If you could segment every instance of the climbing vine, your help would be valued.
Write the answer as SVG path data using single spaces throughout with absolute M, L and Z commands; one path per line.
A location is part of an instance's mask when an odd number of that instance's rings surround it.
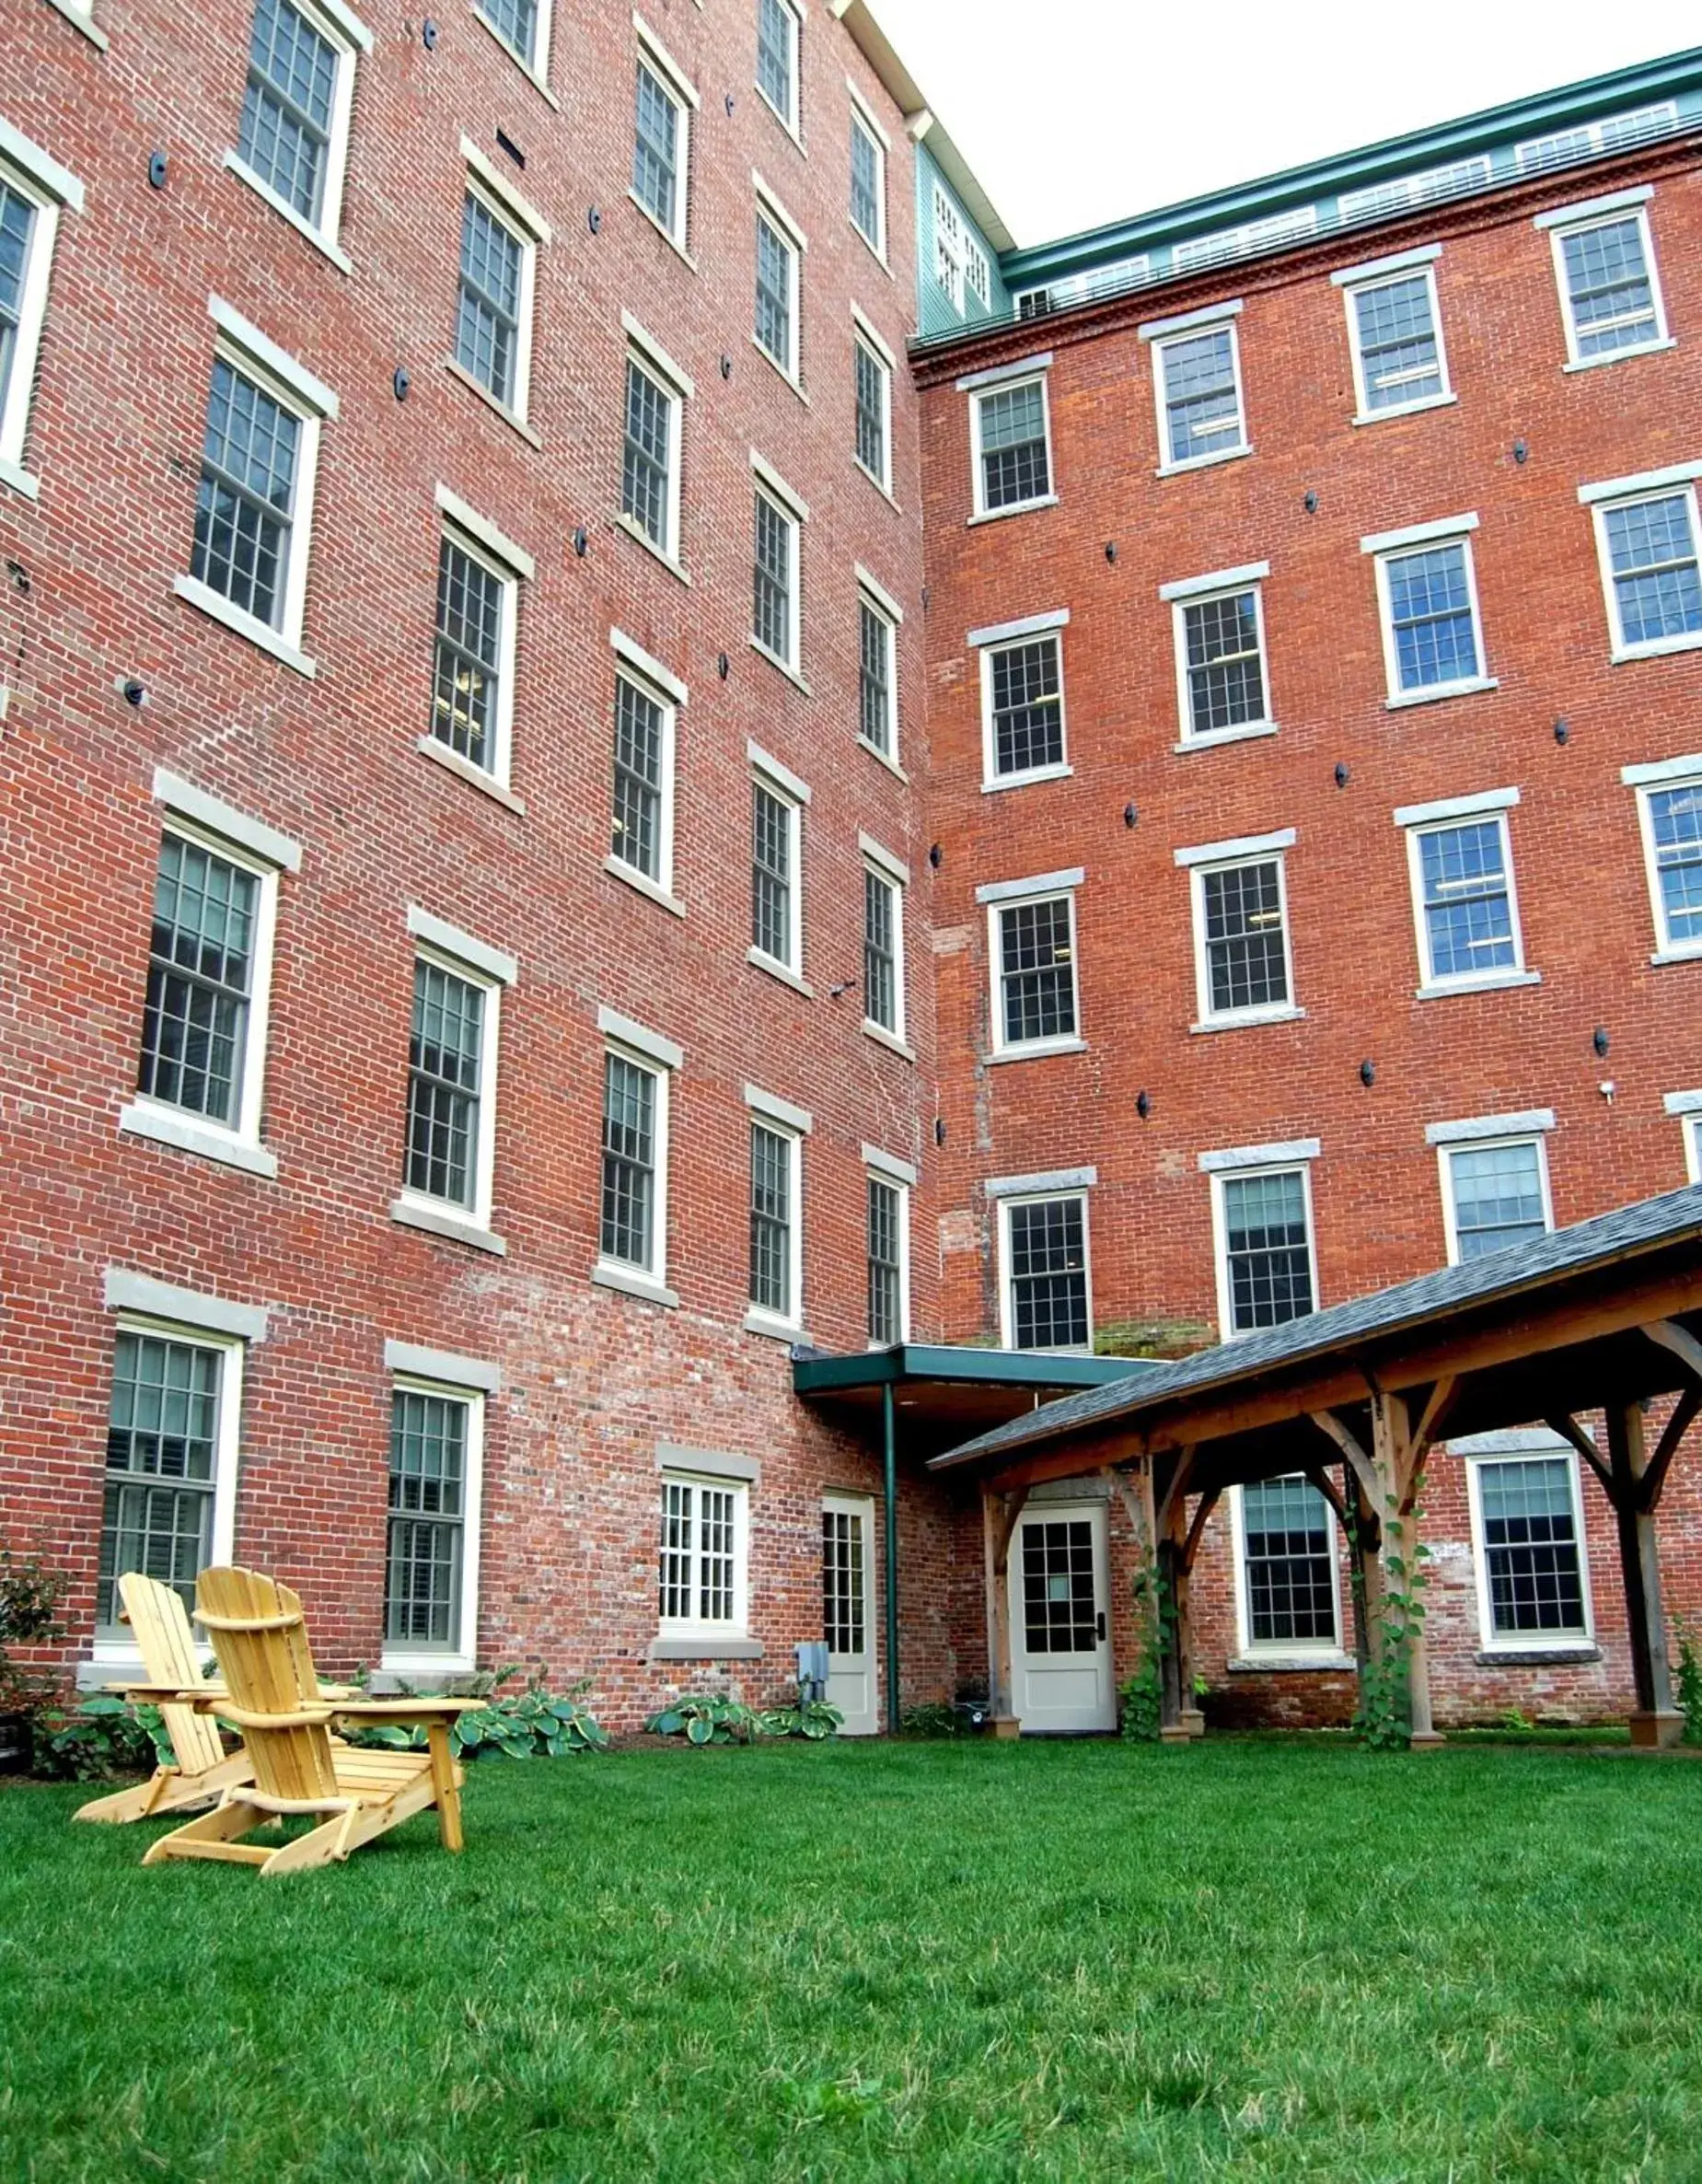
M 1156 1560 L 1149 1560 L 1137 1567 L 1132 1583 L 1133 1626 L 1139 1642 L 1139 1667 L 1119 1684 L 1120 1735 L 1129 1741 L 1158 1741 L 1163 1719 L 1163 1663 L 1175 1630 L 1176 1616 L 1171 1590 Z
M 1419 1540 L 1409 1557 L 1405 1551 L 1408 1527 L 1396 1516 L 1384 1523 L 1381 1562 L 1384 1580 L 1381 1643 L 1370 1645 L 1368 1657 L 1360 1662 L 1360 1694 L 1355 1726 L 1367 1748 L 1377 1749 L 1405 1748 L 1411 1734 L 1410 1672 L 1413 1651 L 1427 1613 L 1423 1595 L 1428 1584 L 1429 1549 Z M 1364 1628 L 1365 1586 L 1357 1512 L 1349 1503 L 1349 1519 L 1354 1531 L 1355 1601 Z M 1416 1532 L 1420 1513 L 1415 1508 L 1411 1528 Z

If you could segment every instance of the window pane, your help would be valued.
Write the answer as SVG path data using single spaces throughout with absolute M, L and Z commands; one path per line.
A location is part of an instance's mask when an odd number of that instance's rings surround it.
M 698 1602 L 698 1621 L 704 1623 L 730 1623 L 735 1616 L 735 1495 L 729 1490 L 702 1486 L 697 1489 L 700 1533 Z
M 1210 1014 L 1218 1015 L 1289 1002 L 1279 863 L 1272 860 L 1205 871 L 1201 881 Z
M 1365 404 L 1368 412 L 1412 403 L 1443 391 L 1429 277 L 1421 273 L 1356 292 L 1354 298 Z
M 1665 945 L 1673 946 L 1702 939 L 1702 782 L 1649 792 L 1649 812 L 1661 904 L 1665 922 Z
M 1050 492 L 1043 388 L 1037 381 L 1013 389 L 1002 389 L 978 398 L 984 505 L 989 511 L 1042 497 Z
M 1458 1257 L 1461 1261 L 1477 1259 L 1546 1233 L 1538 1148 L 1534 1140 L 1510 1144 L 1464 1148 L 1451 1153 L 1449 1166 L 1453 1194 Z
M 1001 776 L 1062 763 L 1064 755 L 1059 643 L 1057 637 L 1049 634 L 1036 641 L 996 650 L 990 656 L 994 772 Z
M 1492 819 L 1423 832 L 1419 837 L 1423 905 L 1432 980 L 1471 976 L 1514 965 L 1516 958 L 1505 865 L 1503 832 L 1499 821 Z
M 287 0 L 259 0 L 251 32 L 249 72 L 239 137 L 239 154 L 248 166 L 306 220 L 317 225 L 321 212 L 338 65 L 337 49 Z
M 659 1617 L 665 1622 L 691 1621 L 693 1592 L 692 1574 L 695 1558 L 695 1488 L 687 1482 L 666 1480 L 663 1481 L 659 1565 Z
M 1162 352 L 1170 461 L 1175 463 L 1241 447 L 1243 438 L 1233 335 L 1227 328 L 1216 328 L 1197 336 L 1166 343 Z
M 883 616 L 864 601 L 860 602 L 860 733 L 884 754 L 892 755 L 892 705 L 891 627 Z
M 1227 1177 L 1222 1188 L 1233 1334 L 1280 1324 L 1309 1315 L 1314 1307 L 1303 1175 L 1297 1169 L 1262 1175 Z
M 783 1318 L 793 1317 L 792 1272 L 792 1191 L 793 1139 L 758 1124 L 751 1127 L 750 1297 L 752 1304 Z
M 853 116 L 851 128 L 851 212 L 854 225 L 875 250 L 881 248 L 881 155 L 879 147 L 863 125 Z
M 1008 1212 L 1013 1344 L 1019 1350 L 1084 1348 L 1089 1343 L 1084 1202 L 1080 1197 L 1013 1204 Z
M 238 1121 L 261 883 L 255 876 L 177 836 L 163 839 L 156 879 L 138 1083 L 140 1092 L 225 1125 Z
M 861 342 L 854 342 L 855 399 L 855 451 L 858 461 L 884 483 L 886 467 L 886 368 Z
M 387 1643 L 450 1648 L 459 1643 L 459 1603 L 467 1463 L 469 1404 L 461 1400 L 398 1388 L 392 1396 L 385 1626 Z
M 1615 596 L 1624 644 L 1634 645 L 1702 631 L 1702 594 L 1687 494 L 1679 494 L 1607 508 L 1605 525 Z
M 516 384 L 523 244 L 480 199 L 470 193 L 465 198 L 460 261 L 460 279 L 456 335 L 456 356 L 460 366 L 504 404 L 513 404 Z
M 661 830 L 665 726 L 663 706 L 621 676 L 616 679 L 612 854 L 654 880 L 661 879 Z
M 1076 1023 L 1071 923 L 1069 898 L 1057 898 L 1006 907 L 1000 912 L 1002 982 L 1005 1045 L 1075 1034 Z
M 654 1272 L 655 1265 L 656 1117 L 657 1081 L 654 1074 L 612 1053 L 606 1058 L 600 1251 L 603 1258 Z
M 1336 1643 L 1334 1560 L 1329 1514 L 1322 1495 L 1303 1477 L 1290 1477 L 1243 1488 L 1243 1505 L 1248 1630 L 1253 1644 Z
M 106 1483 L 96 1622 L 105 1630 L 118 1626 L 118 1578 L 134 1571 L 172 1586 L 192 1609 L 194 1580 L 211 1556 L 214 1491 L 223 1357 L 216 1350 L 159 1337 L 121 1331 L 116 1340 L 106 1456 Z
M 0 409 L 5 408 L 20 318 L 25 276 L 36 216 L 36 206 L 5 180 L 0 179 Z
M 1097 1605 L 1094 1582 L 1092 1523 L 1086 1519 L 1031 1521 L 1023 1524 L 1023 1596 L 1025 1651 L 1030 1655 L 1093 1653 L 1097 1645 Z
M 405 1181 L 410 1190 L 469 1209 L 476 1200 L 479 1101 L 485 993 L 480 988 L 422 958 L 416 961 L 411 1054 Z
M 1587 1631 L 1569 1458 L 1479 1463 L 1478 1476 L 1492 1624 L 1497 1635 L 1533 1632 L 1565 1632 L 1582 1635 Z
M 899 1186 L 870 1178 L 867 1188 L 869 1340 L 879 1346 L 902 1341 L 901 1213 Z
M 822 1520 L 823 1544 L 823 1633 L 831 1654 L 858 1656 L 865 1651 L 864 1528 L 862 1519 L 847 1511 L 824 1510 Z
M 505 581 L 446 537 L 441 543 L 437 598 L 437 629 L 431 729 L 434 737 L 478 766 L 490 771 L 494 763 L 494 730 L 502 656 Z
M 1561 244 L 1578 352 L 1580 358 L 1611 353 L 1651 342 L 1659 335 L 1652 287 L 1643 246 L 1641 223 L 1634 216 L 1567 234 Z
M 1463 544 L 1452 543 L 1420 552 L 1391 558 L 1386 564 L 1391 616 L 1396 658 L 1398 687 L 1403 691 L 1476 679 L 1480 672 Z
M 268 626 L 281 625 L 301 421 L 220 357 L 214 364 L 196 512 L 191 563 L 193 575 Z
M 1266 704 L 1260 656 L 1256 596 L 1249 590 L 1220 598 L 1206 599 L 1184 608 L 1184 622 L 1189 707 L 1189 732 L 1196 735 L 1266 720 Z
M 897 886 L 865 868 L 864 995 L 866 1018 L 896 1034 L 898 1027 L 897 991 Z
M 767 98 L 788 124 L 794 124 L 794 53 L 796 27 L 794 18 L 783 0 L 758 0 L 757 82 Z
M 665 552 L 672 551 L 670 480 L 674 400 L 632 360 L 628 360 L 622 491 L 622 509 L 657 546 Z
M 505 41 L 529 64 L 535 63 L 538 17 L 538 0 L 475 0 L 480 11 Z
M 793 807 L 760 784 L 753 784 L 752 939 L 756 948 L 776 960 L 790 966 L 793 959 L 792 877 Z
M 679 110 L 652 69 L 641 59 L 637 65 L 635 138 L 632 183 L 635 195 L 670 234 L 676 232 Z
M 793 665 L 792 633 L 793 525 L 760 492 L 755 495 L 755 541 L 753 631 L 759 643 L 786 664 Z
M 760 213 L 757 215 L 757 270 L 755 330 L 758 343 L 774 362 L 789 374 L 793 370 L 792 319 L 794 259 L 792 248 Z

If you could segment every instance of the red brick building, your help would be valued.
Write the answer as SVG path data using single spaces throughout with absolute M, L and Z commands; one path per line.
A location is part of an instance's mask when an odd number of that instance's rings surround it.
M 1171 215 L 1172 227 L 1019 254 L 863 4 L 672 0 L 632 13 L 504 0 L 383 24 L 336 0 L 0 0 L 9 69 L 0 101 L 0 743 L 12 881 L 4 1071 L 6 1413 L 0 1518 L 72 1571 L 75 1663 L 97 1681 L 125 1654 L 110 1579 L 138 1561 L 179 1580 L 229 1553 L 300 1583 L 324 1660 L 421 1679 L 513 1659 L 577 1680 L 616 1725 L 709 1676 L 773 1691 L 828 1617 L 837 1695 L 863 1729 L 880 1712 L 881 1435 L 794 1392 L 793 1346 L 849 1356 L 915 1335 L 1081 1353 L 996 1366 L 1006 1404 L 1230 1328 L 1256 1181 L 1268 1257 L 1244 1280 L 1303 1307 L 1437 1263 L 1474 1223 L 1560 1221 L 1683 1181 L 1702 1099 L 1694 1020 L 1695 559 L 1697 56 Z M 985 1673 L 979 1513 L 916 1467 L 953 1414 L 895 1400 L 903 1700 L 946 1697 Z M 1459 1609 L 1437 1641 L 1440 1709 L 1621 1703 L 1610 1594 L 1538 1665 L 1473 1638 L 1482 1518 L 1457 1505 Z M 1286 1679 L 1229 1668 L 1251 1580 L 1223 1539 L 1214 1681 L 1228 1710 L 1315 1702 L 1322 1644 Z M 1115 1604 L 1095 1667 L 1107 1693 L 1121 1635 Z M 1519 168 L 1518 144 L 1565 127 L 1561 149 Z

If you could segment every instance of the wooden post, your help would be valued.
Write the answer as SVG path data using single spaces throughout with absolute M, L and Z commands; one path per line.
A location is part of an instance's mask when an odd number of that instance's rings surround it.
M 1381 1636 L 1385 1644 L 1389 1635 L 1387 1553 L 1391 1522 L 1398 1523 L 1397 1550 L 1404 1567 L 1397 1588 L 1410 1604 L 1402 1622 L 1407 1643 L 1410 1746 L 1415 1748 L 1430 1748 L 1442 1741 L 1434 1727 L 1423 1617 L 1412 1613 L 1420 1565 L 1417 1498 L 1425 1448 L 1413 1431 L 1407 1403 L 1401 1398 L 1378 1389 L 1372 1399 L 1373 1463 L 1381 1495 L 1384 1539 L 1378 1559 Z
M 1008 1562 L 1010 1547 L 1026 1493 L 1009 1494 L 983 1492 L 985 1577 L 987 1597 L 990 1708 L 995 1737 L 1012 1737 L 1020 1733 L 1020 1722 L 1014 1711 L 1011 1609 Z
M 1169 1609 L 1164 1645 L 1161 1709 L 1161 1740 L 1175 1742 L 1187 1739 L 1197 1733 L 1188 1717 L 1192 1709 L 1192 1639 L 1188 1605 L 1188 1577 L 1186 1548 L 1187 1530 L 1186 1491 L 1179 1483 L 1169 1494 L 1160 1517 L 1157 1565 Z
M 1654 1515 L 1646 1488 L 1648 1455 L 1641 1406 L 1635 1402 L 1609 1408 L 1607 1423 L 1613 1492 L 1637 1701 L 1629 1724 L 1633 1744 L 1645 1747 L 1670 1746 L 1682 1737 L 1685 1717 L 1674 1708 L 1667 1650 Z

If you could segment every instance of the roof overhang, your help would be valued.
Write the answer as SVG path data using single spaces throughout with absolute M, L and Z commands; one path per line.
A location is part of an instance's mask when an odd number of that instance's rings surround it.
M 838 1355 L 800 1350 L 793 1353 L 793 1393 L 865 1436 L 879 1434 L 886 1390 L 891 1390 L 907 1457 L 942 1449 L 1024 1414 L 1059 1395 L 1102 1388 L 1158 1368 L 1150 1361 L 1067 1353 L 1026 1353 L 978 1347 L 907 1343 L 871 1352 Z

